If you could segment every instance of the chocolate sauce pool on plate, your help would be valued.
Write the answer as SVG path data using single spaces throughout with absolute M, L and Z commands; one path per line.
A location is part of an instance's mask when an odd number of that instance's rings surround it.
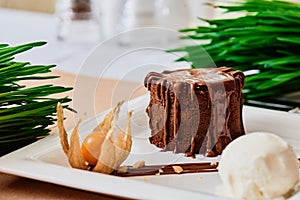
M 207 162 L 203 163 L 183 163 L 179 164 L 163 165 L 152 165 L 146 166 L 148 165 L 138 168 L 133 168 L 132 166 L 128 166 L 127 171 L 128 172 L 118 172 L 118 170 L 114 171 L 113 174 L 114 175 L 122 177 L 140 176 L 159 175 L 181 174 L 190 173 L 200 173 L 213 172 L 217 172 L 218 163 L 216 162 Z M 173 166 L 178 166 L 182 168 L 182 172 L 179 173 L 174 170 Z

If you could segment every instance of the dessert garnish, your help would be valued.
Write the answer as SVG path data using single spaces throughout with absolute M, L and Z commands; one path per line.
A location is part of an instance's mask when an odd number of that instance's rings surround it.
M 140 168 L 145 166 L 145 161 L 139 161 L 135 163 L 134 163 L 132 167 L 133 168 Z
M 179 174 L 183 172 L 183 168 L 181 166 L 175 165 L 171 167 L 173 168 L 173 170 L 178 174 Z
M 69 143 L 67 133 L 64 127 L 63 120 L 64 120 L 63 107 L 59 102 L 57 105 L 57 119 L 61 146 L 65 154 L 68 158 L 69 164 L 74 168 L 109 174 L 119 167 L 128 156 L 130 152 L 132 143 L 130 125 L 130 121 L 132 114 L 131 110 L 128 112 L 128 116 L 125 129 L 119 131 L 115 140 L 113 136 L 116 127 L 115 123 L 118 117 L 120 110 L 120 108 L 123 102 L 119 102 L 105 117 L 103 121 L 93 130 L 91 134 L 86 137 L 81 146 L 79 137 L 78 128 L 80 120 L 76 125 L 72 132 Z

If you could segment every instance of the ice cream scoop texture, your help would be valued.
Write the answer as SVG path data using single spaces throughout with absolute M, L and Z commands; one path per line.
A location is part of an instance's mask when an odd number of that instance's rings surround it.
M 291 190 L 292 190 L 299 180 L 299 162 L 292 148 L 285 140 L 274 134 L 262 132 L 255 132 L 240 137 L 235 140 L 226 147 L 222 154 L 218 169 L 219 171 L 220 177 L 229 196 L 239 199 L 248 200 L 261 200 L 278 198 L 283 196 Z

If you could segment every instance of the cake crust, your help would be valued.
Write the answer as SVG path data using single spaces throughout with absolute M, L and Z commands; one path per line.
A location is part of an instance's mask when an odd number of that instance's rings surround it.
M 236 71 L 228 67 L 222 67 L 218 68 L 184 69 L 169 71 L 165 71 L 161 73 L 151 72 L 145 78 L 144 84 L 150 93 L 150 102 L 146 110 L 149 117 L 149 126 L 151 130 L 150 143 L 167 151 L 173 151 L 176 153 L 186 153 L 187 156 L 193 156 L 200 153 L 209 156 L 215 156 L 221 154 L 223 150 L 231 141 L 240 136 L 245 134 L 242 119 L 242 105 L 243 107 L 242 89 L 244 85 L 244 74 L 240 71 Z

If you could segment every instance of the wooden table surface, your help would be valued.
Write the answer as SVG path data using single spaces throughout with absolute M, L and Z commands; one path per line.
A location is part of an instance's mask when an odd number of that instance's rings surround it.
M 71 128 L 79 118 L 84 118 L 98 114 L 112 107 L 117 101 L 124 100 L 128 100 L 144 94 L 146 91 L 142 84 L 120 80 L 104 79 L 100 79 L 70 74 L 59 71 L 53 71 L 52 74 L 61 76 L 62 77 L 51 82 L 56 85 L 69 86 L 75 88 L 71 91 L 60 95 L 63 96 L 69 95 L 74 100 L 70 104 L 77 112 L 77 114 L 66 111 L 66 119 L 65 124 L 67 129 Z M 106 200 L 115 199 L 119 199 L 121 198 L 101 194 L 97 194 L 65 187 L 39 181 L 29 179 L 7 174 L 0 173 L 0 199 L 10 199 L 8 200 L 17 199 L 47 199 L 66 199 L 70 200 L 77 199 L 102 199 Z M 56 133 L 56 127 L 53 127 L 53 133 Z

